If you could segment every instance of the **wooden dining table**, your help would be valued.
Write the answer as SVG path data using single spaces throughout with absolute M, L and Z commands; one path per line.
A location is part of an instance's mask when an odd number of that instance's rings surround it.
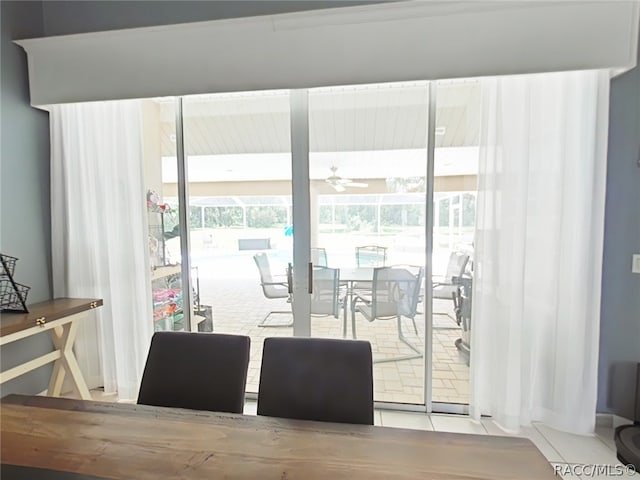
M 128 479 L 144 480 L 173 479 L 328 479 L 373 480 L 377 479 L 540 480 L 556 478 L 549 463 L 531 441 L 523 438 L 460 434 L 360 425 L 326 423 L 117 403 L 109 403 L 48 397 L 11 395 L 1 399 L 1 480 L 38 479 Z

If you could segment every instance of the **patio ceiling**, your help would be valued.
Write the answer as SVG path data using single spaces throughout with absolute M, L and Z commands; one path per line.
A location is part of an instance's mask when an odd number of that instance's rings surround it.
M 408 83 L 312 89 L 309 96 L 310 148 L 312 152 L 345 152 L 423 149 L 426 145 L 428 94 L 426 81 Z M 291 151 L 288 91 L 270 91 L 196 96 L 186 97 L 184 105 L 186 145 L 188 155 L 197 156 L 284 153 Z M 438 83 L 436 122 L 436 148 L 449 147 L 478 146 L 480 88 L 476 81 Z M 161 137 L 161 151 L 163 156 L 175 156 L 175 136 L 173 103 L 160 101 Z
M 337 174 L 342 177 L 366 182 L 375 179 L 422 177 L 426 176 L 426 149 L 333 152 L 310 153 L 310 178 L 323 181 L 331 174 L 330 166 L 338 167 Z M 269 181 L 284 180 L 291 181 L 291 157 L 289 153 L 264 153 L 256 154 L 190 156 L 188 166 L 190 183 L 215 182 Z M 476 175 L 478 167 L 478 147 L 473 147 L 436 148 L 434 172 L 436 177 Z M 176 158 L 164 157 L 162 176 L 164 183 L 177 183 Z

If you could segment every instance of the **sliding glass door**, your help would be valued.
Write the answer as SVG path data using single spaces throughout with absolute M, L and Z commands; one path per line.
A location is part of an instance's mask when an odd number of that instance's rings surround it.
M 181 127 L 171 134 L 173 108 L 169 102 L 156 104 L 160 116 L 162 172 L 158 177 L 161 203 L 170 211 L 179 211 L 180 177 L 175 167 L 180 134 L 184 136 L 185 227 L 175 219 L 163 229 L 168 252 L 176 266 L 186 255 L 179 246 L 189 243 L 191 314 L 189 326 L 173 322 L 171 329 L 250 335 L 252 344 L 247 391 L 257 393 L 263 340 L 271 336 L 307 336 L 369 340 L 374 354 L 374 397 L 375 401 L 431 407 L 431 402 L 464 404 L 468 402 L 469 311 L 472 272 L 477 146 L 477 89 L 474 82 L 432 85 L 427 82 L 398 83 L 310 89 L 189 96 L 182 99 Z M 460 254 L 467 262 L 453 279 L 448 264 Z M 384 294 L 389 294 L 394 310 L 384 311 L 374 303 Z M 405 280 L 386 290 L 380 278 L 385 275 Z M 444 297 L 436 293 L 445 278 L 449 285 Z M 188 242 L 180 241 L 179 232 L 188 232 Z
M 474 255 L 475 213 L 479 152 L 480 124 L 480 83 L 472 80 L 436 82 L 436 113 L 433 208 L 434 215 L 432 264 L 434 273 L 431 279 L 433 301 L 432 306 L 432 367 L 431 371 L 432 393 L 431 398 L 434 403 L 464 405 L 469 403 L 469 375 L 472 319 L 471 315 Z
M 339 309 L 327 310 L 333 300 L 331 276 L 320 268 L 313 274 L 327 276 L 328 280 L 314 282 L 314 288 L 325 291 L 314 292 L 311 315 L 311 335 L 320 337 L 368 339 L 372 346 L 374 361 L 374 397 L 376 401 L 424 405 L 425 320 L 424 311 L 425 222 L 426 202 L 428 83 L 413 82 L 315 89 L 309 90 L 309 150 L 310 246 L 314 263 L 337 272 L 339 284 L 336 293 Z M 374 267 L 388 267 L 387 275 L 415 274 L 415 291 L 402 291 L 392 313 L 381 303 L 389 282 L 374 281 Z
M 154 331 L 176 331 L 189 330 L 185 323 L 191 316 L 191 310 L 188 290 L 184 289 L 182 236 L 179 226 L 180 207 L 174 186 L 177 182 L 179 165 L 176 144 L 176 113 L 179 100 L 174 97 L 142 100 L 143 151 L 148 231 L 148 249 L 151 271 L 151 303 L 153 307 L 153 320 Z
M 292 298 L 286 268 L 293 261 L 292 176 L 290 129 L 290 95 L 288 90 L 191 96 L 183 99 L 183 112 L 189 212 L 190 254 L 196 317 L 194 323 L 198 331 L 249 335 L 252 340 L 247 385 L 248 392 L 257 392 L 263 339 L 268 336 L 291 336 L 293 332 Z M 177 184 L 167 190 L 177 196 Z

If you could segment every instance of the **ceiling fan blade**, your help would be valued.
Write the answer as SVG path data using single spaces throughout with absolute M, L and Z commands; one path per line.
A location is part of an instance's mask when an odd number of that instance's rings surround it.
M 334 188 L 336 192 L 343 192 L 346 190 L 344 186 L 342 184 L 338 183 L 333 183 L 330 185 Z
M 365 188 L 369 186 L 368 183 L 358 182 L 348 182 L 343 185 L 349 187 Z

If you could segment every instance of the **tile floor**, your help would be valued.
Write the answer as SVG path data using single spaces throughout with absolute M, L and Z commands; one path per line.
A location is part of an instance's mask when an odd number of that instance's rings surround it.
M 530 427 L 524 428 L 516 435 L 529 438 L 537 447 L 559 474 L 559 478 L 570 479 L 601 479 L 618 477 L 640 479 L 640 474 L 632 475 L 615 475 L 614 466 L 620 466 L 616 457 L 613 436 L 614 430 L 610 427 L 598 427 L 595 434 L 591 436 L 575 435 L 555 430 L 545 425 L 537 423 Z M 465 416 L 437 414 L 427 415 L 420 413 L 375 409 L 374 425 L 389 427 L 470 434 L 508 436 L 513 435 L 504 431 L 489 418 L 476 422 Z M 93 399 L 103 401 L 117 401 L 117 396 L 104 394 L 101 390 L 91 391 Z M 257 401 L 248 399 L 245 403 L 244 414 L 256 415 Z M 582 466 L 598 465 L 600 469 L 607 465 L 612 467 L 609 475 L 592 471 Z
M 603 470 L 605 465 L 614 466 L 619 465 L 616 455 L 613 440 L 613 428 L 598 427 L 596 435 L 590 436 L 581 436 L 558 431 L 541 424 L 535 424 L 531 427 L 525 428 L 517 435 L 528 438 L 534 443 L 560 475 L 559 477 L 567 479 L 597 479 L 612 478 L 617 475 L 594 474 L 588 469 L 581 466 L 599 465 Z M 465 416 L 436 414 L 428 415 L 417 413 L 386 410 L 375 410 L 375 425 L 390 427 L 470 434 L 508 436 L 512 435 L 504 431 L 489 418 L 476 422 Z M 245 404 L 244 414 L 256 414 L 256 401 L 248 400 Z M 640 473 L 626 478 L 640 478 Z M 581 470 L 587 472 L 581 476 L 577 475 Z M 612 467 L 611 474 L 617 473 Z

